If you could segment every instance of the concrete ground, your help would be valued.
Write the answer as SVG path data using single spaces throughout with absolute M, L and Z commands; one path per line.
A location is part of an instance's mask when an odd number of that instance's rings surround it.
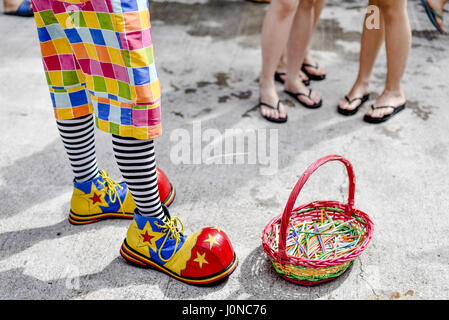
M 350 88 L 357 72 L 360 32 L 366 1 L 328 0 L 313 43 L 315 57 L 327 68 L 328 80 L 311 86 L 323 94 L 324 106 L 319 110 L 309 110 L 291 102 L 288 109 L 289 121 L 284 125 L 274 125 L 263 120 L 255 107 L 258 101 L 256 78 L 260 70 L 260 29 L 266 6 L 238 0 L 219 1 L 209 0 L 153 0 L 151 8 L 155 52 L 163 88 L 164 135 L 157 142 L 158 165 L 165 171 L 177 189 L 177 196 L 170 212 L 182 218 L 188 234 L 205 225 L 218 225 L 228 233 L 239 259 L 239 266 L 227 281 L 215 287 L 203 288 L 189 286 L 158 272 L 135 268 L 125 263 L 118 253 L 130 221 L 106 221 L 85 226 L 72 226 L 67 222 L 72 175 L 55 126 L 43 72 L 33 19 L 0 16 L 0 27 L 3 33 L 0 55 L 1 152 L 0 157 L 0 299 L 15 299 L 447 299 L 449 295 L 449 250 L 446 243 L 449 230 L 448 212 L 449 132 L 448 91 L 449 37 L 436 34 L 418 0 L 409 1 L 409 11 L 413 30 L 413 47 L 404 79 L 409 108 L 383 125 L 368 125 L 361 120 L 365 109 L 354 117 L 343 117 L 336 113 L 336 103 Z M 374 237 L 369 247 L 357 260 L 349 272 L 335 281 L 312 288 L 293 285 L 277 276 L 262 249 L 261 234 L 268 221 L 283 210 L 291 190 L 304 170 L 315 160 L 327 154 L 342 154 L 353 163 L 357 177 L 356 206 L 370 215 L 375 224 Z M 278 129 L 278 169 L 275 175 L 260 174 L 264 164 L 177 164 L 169 157 L 177 142 L 169 137 L 178 128 L 191 134 L 200 122 L 202 131 L 215 128 L 222 134 L 227 129 Z M 315 174 L 300 194 L 297 204 L 312 200 L 345 200 L 347 182 L 341 164 L 328 164 Z M 97 150 L 100 166 L 110 171 L 112 177 L 121 177 L 112 156 L 110 135 L 97 131 Z M 373 93 L 379 94 L 383 88 L 386 66 L 384 49 L 377 62 L 372 83 Z

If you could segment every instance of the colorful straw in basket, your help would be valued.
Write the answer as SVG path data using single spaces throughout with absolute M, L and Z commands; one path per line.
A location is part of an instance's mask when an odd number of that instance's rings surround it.
M 354 207 L 355 177 L 351 163 L 343 157 L 338 155 L 330 155 L 316 161 L 304 172 L 291 193 L 283 213 L 272 219 L 264 229 L 262 238 L 264 251 L 270 258 L 275 269 L 279 275 L 289 281 L 304 285 L 313 285 L 334 279 L 344 273 L 353 263 L 355 258 L 359 256 L 368 245 L 373 235 L 374 225 L 367 214 Z M 344 204 L 336 201 L 316 201 L 293 208 L 299 193 L 311 175 L 320 167 L 329 161 L 340 161 L 345 165 L 349 178 L 349 190 L 348 203 Z

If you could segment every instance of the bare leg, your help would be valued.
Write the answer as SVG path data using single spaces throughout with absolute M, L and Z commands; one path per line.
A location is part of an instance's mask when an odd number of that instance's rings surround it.
M 365 20 L 363 26 L 363 31 L 361 41 L 360 59 L 358 75 L 353 87 L 347 95 L 350 100 L 363 96 L 369 92 L 369 84 L 373 68 L 379 51 L 384 41 L 384 21 L 382 13 L 380 16 L 380 29 L 368 29 L 366 21 L 370 18 L 371 15 L 376 13 L 366 13 Z M 342 98 L 339 103 L 339 107 L 348 110 L 353 110 L 361 103 L 358 99 L 349 104 L 346 99 Z M 368 3 L 371 5 L 379 6 L 379 0 L 372 0 Z
M 448 0 L 427 0 L 429 6 L 439 14 L 442 16 L 443 16 L 443 9 Z M 438 24 L 443 31 L 444 31 L 444 27 L 442 19 L 438 18 L 440 17 L 435 17 L 435 19 Z
M 376 101 L 375 106 L 398 106 L 402 104 L 406 101 L 405 95 L 402 89 L 401 82 L 406 66 L 408 57 L 411 47 L 411 31 L 407 9 L 407 0 L 397 0 L 393 1 L 387 0 L 379 0 L 381 13 L 384 17 L 385 25 L 385 37 L 387 57 L 387 77 L 384 91 L 380 97 Z M 368 115 L 379 118 L 384 116 L 393 112 L 393 108 L 385 108 L 387 109 L 369 110 Z
M 270 5 L 264 20 L 262 31 L 262 71 L 259 83 L 259 90 L 260 100 L 273 106 L 277 105 L 279 98 L 275 88 L 274 75 L 283 51 L 287 44 L 293 19 L 298 5 L 298 0 L 273 0 Z M 264 116 L 276 118 L 285 118 L 286 114 L 285 107 L 282 103 L 279 112 L 263 106 L 261 106 L 261 111 Z
M 324 7 L 325 3 L 326 0 L 315 0 L 313 12 L 313 16 L 312 35 L 315 33 L 321 14 L 322 11 Z M 304 61 L 305 63 L 313 65 L 316 65 L 316 62 L 313 57 L 311 53 L 311 43 L 309 43 L 305 60 Z M 312 74 L 317 75 L 323 75 L 327 72 L 323 66 L 319 66 L 319 68 L 318 69 L 312 68 L 308 68 L 307 71 Z
M 276 72 L 281 73 L 287 73 L 287 50 L 283 50 L 285 51 L 283 52 L 277 68 L 276 71 Z M 299 75 L 301 80 L 304 81 L 305 81 L 309 80 L 307 76 L 304 72 L 300 71 Z M 286 75 L 282 75 L 280 76 L 285 82 L 286 78 Z
M 287 56 L 287 79 L 284 88 L 289 91 L 297 93 L 301 92 L 302 93 L 308 94 L 309 90 L 303 83 L 299 77 L 300 69 L 297 67 L 302 65 L 305 57 L 307 48 L 311 39 L 312 22 L 313 14 L 313 8 L 314 0 L 301 0 L 295 15 L 292 26 L 288 43 Z M 313 91 L 311 98 L 301 96 L 298 98 L 308 105 L 318 103 L 321 99 L 320 95 Z

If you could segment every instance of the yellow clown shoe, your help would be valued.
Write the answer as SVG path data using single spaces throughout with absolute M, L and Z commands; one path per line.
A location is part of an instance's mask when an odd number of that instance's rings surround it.
M 100 176 L 92 180 L 82 183 L 74 182 L 74 191 L 72 196 L 69 220 L 73 224 L 87 224 L 110 218 L 120 218 L 131 219 L 134 217 L 135 203 L 131 195 L 125 182 L 118 183 L 109 177 L 106 171 L 100 170 Z M 158 188 L 161 200 L 164 205 L 169 206 L 173 201 L 175 197 L 175 190 L 165 174 L 162 170 L 156 167 Z
M 133 213 L 136 207 L 135 203 L 131 195 L 125 182 L 118 183 L 109 177 L 106 171 L 100 170 L 100 176 L 91 180 L 82 183 L 74 182 L 74 189 L 71 201 L 71 208 L 69 218 L 69 222 L 76 225 L 92 223 L 101 220 L 111 218 L 133 218 Z
M 167 223 L 157 218 L 140 216 L 137 212 L 134 216 L 134 220 L 130 226 L 120 252 L 123 258 L 128 262 L 137 266 L 154 268 L 186 283 L 198 285 L 206 285 L 224 279 L 234 271 L 237 265 L 237 259 L 228 236 L 218 228 L 204 228 L 189 236 L 183 235 L 183 227 L 181 221 L 176 217 L 171 218 L 167 208 L 163 206 L 165 213 L 169 219 Z

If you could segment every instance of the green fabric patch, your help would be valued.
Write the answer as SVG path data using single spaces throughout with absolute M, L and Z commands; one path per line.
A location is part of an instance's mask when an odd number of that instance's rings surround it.
M 109 132 L 113 134 L 118 135 L 120 134 L 120 125 L 119 125 L 115 123 L 110 122 L 109 125 Z
M 87 24 L 84 17 L 82 12 L 80 11 L 70 11 L 68 13 L 75 27 L 87 27 Z
M 107 90 L 106 83 L 104 78 L 100 76 L 93 76 L 94 86 L 94 91 L 99 92 L 107 92 Z
M 131 95 L 130 88 L 128 84 L 121 81 L 117 81 L 118 83 L 119 91 L 118 95 L 121 97 L 126 99 L 131 100 Z
M 62 71 L 63 81 L 64 86 L 75 85 L 73 84 L 78 84 L 79 82 L 78 76 L 76 72 L 76 71 L 71 70 L 73 71 Z
M 106 13 L 98 12 L 96 14 L 100 25 L 102 29 L 113 30 L 114 30 L 113 24 L 111 19 L 110 14 Z
M 123 55 L 125 63 L 125 66 L 130 67 L 131 67 L 131 61 L 130 52 L 127 50 L 122 50 Z
M 46 11 L 42 11 L 39 13 L 45 25 L 56 24 L 58 23 L 58 21 L 55 16 L 52 10 L 44 10 Z
M 51 79 L 48 72 L 45 72 L 45 76 L 46 76 L 47 83 L 49 86 L 52 85 Z
M 148 64 L 150 65 L 154 63 L 154 59 L 153 46 L 151 46 L 147 48 L 146 47 L 145 51 L 147 58 Z

